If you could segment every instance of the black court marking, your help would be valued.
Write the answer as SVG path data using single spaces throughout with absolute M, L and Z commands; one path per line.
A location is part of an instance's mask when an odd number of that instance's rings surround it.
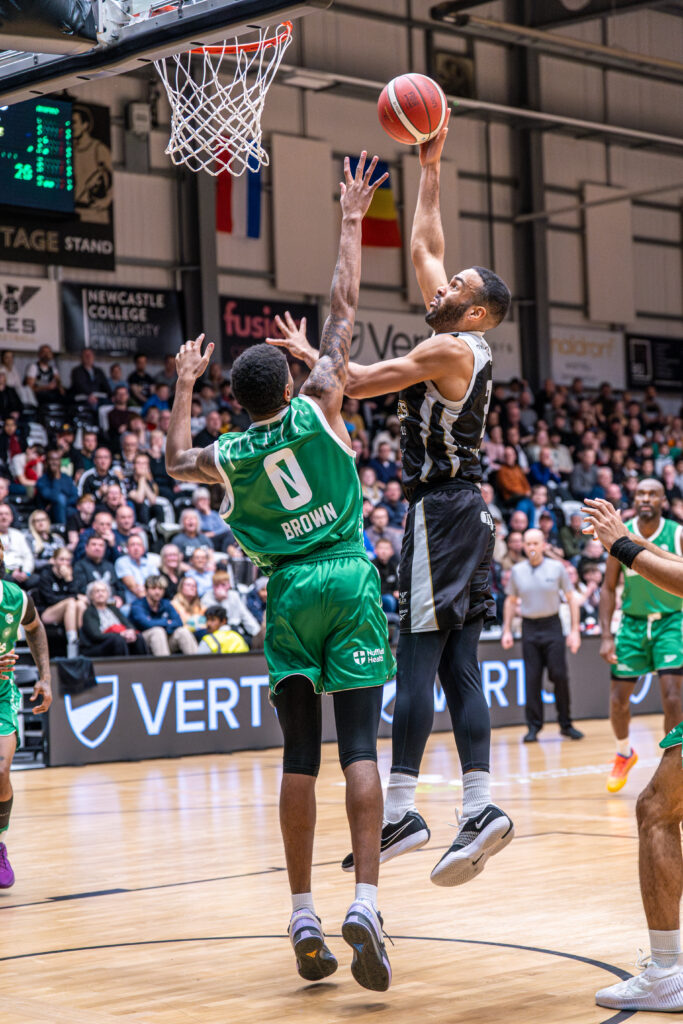
M 176 944 L 188 944 L 241 941 L 285 940 L 289 937 L 285 934 L 257 934 L 255 935 L 205 936 L 186 938 L 168 938 L 164 939 L 102 944 L 46 950 L 0 957 L 0 963 L 79 952 L 121 949 Z M 437 942 L 518 950 L 554 956 L 581 963 L 604 970 L 623 981 L 631 977 L 629 973 L 611 964 L 588 957 L 540 947 L 533 947 L 520 944 L 430 936 L 394 935 L 393 939 L 405 941 L 428 942 Z M 636 1011 L 621 1011 L 600 1022 L 600 1024 L 618 1024 L 629 1019 Z M 332 938 L 341 938 L 341 934 L 327 933 Z

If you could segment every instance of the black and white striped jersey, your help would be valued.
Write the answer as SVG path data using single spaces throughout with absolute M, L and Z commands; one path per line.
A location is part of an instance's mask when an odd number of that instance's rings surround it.
M 483 438 L 492 389 L 492 358 L 490 349 L 483 335 L 477 332 L 454 334 L 466 343 L 474 355 L 474 365 L 471 379 L 465 396 L 458 402 L 450 401 L 442 396 L 432 381 L 421 382 L 407 388 L 400 393 L 397 412 L 401 423 L 401 443 L 403 467 L 403 487 L 406 497 L 410 499 L 420 484 L 432 484 L 457 479 L 474 483 L 480 482 L 482 474 L 478 452 Z

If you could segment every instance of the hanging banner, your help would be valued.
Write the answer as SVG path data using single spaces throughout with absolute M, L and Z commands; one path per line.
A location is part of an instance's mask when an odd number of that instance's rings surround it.
M 113 202 L 113 177 L 110 136 L 110 108 L 90 103 L 72 102 L 63 103 L 60 99 L 59 108 L 67 107 L 66 123 L 69 127 L 73 170 L 73 214 L 60 213 L 60 207 L 55 206 L 54 213 L 4 206 L 0 212 L 0 260 L 60 265 L 108 270 L 115 269 Z
M 56 282 L 38 278 L 10 277 L 1 276 L 0 281 L 0 347 L 36 352 L 39 345 L 48 344 L 54 349 L 59 348 L 59 307 L 58 286 Z
M 662 390 L 680 392 L 683 379 L 683 338 L 661 338 L 638 335 L 629 335 L 627 339 L 628 351 L 628 386 L 632 388 L 643 389 L 649 385 L 654 385 Z
M 575 378 L 581 378 L 587 388 L 598 388 L 604 382 L 608 382 L 616 389 L 622 389 L 626 387 L 625 371 L 624 332 L 579 327 L 551 326 L 551 374 L 556 383 L 570 385 Z
M 268 337 L 278 336 L 275 320 L 276 315 L 283 316 L 287 310 L 298 324 L 304 315 L 307 320 L 307 333 L 312 344 L 317 345 L 319 326 L 317 304 L 311 304 L 229 297 L 220 297 L 220 316 L 222 327 L 222 359 L 230 364 L 247 348 L 254 344 L 261 343 Z
M 119 357 L 141 354 L 156 358 L 177 352 L 184 339 L 177 291 L 156 289 L 137 289 L 130 287 L 93 287 L 76 284 L 64 284 L 61 289 L 64 334 L 66 351 L 79 352 L 87 346 L 106 355 Z

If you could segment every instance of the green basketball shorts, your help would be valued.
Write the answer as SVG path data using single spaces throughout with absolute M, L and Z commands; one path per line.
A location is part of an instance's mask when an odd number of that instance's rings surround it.
M 316 693 L 329 692 L 382 685 L 395 675 L 396 665 L 389 645 L 387 621 L 382 609 L 379 574 L 371 562 L 353 547 L 351 554 L 344 554 L 342 546 L 338 546 L 339 554 L 322 555 L 278 569 L 269 580 L 267 596 L 265 650 L 272 693 L 276 693 L 279 682 L 291 675 L 303 675 L 310 680 Z
M 673 612 L 657 618 L 645 619 L 624 615 L 615 640 L 616 664 L 612 666 L 612 677 L 616 679 L 634 678 L 650 672 L 665 674 L 670 671 L 680 670 L 683 666 L 683 612 Z
M 22 701 L 21 693 L 12 680 L 0 678 L 0 736 L 9 735 L 15 732 L 19 732 L 18 714 Z

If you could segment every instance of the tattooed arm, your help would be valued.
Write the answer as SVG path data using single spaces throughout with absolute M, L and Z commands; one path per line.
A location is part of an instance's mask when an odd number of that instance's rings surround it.
M 360 284 L 361 260 L 361 222 L 369 207 L 376 188 L 387 179 L 386 173 L 371 184 L 370 180 L 377 164 L 375 156 L 365 172 L 366 153 L 362 152 L 358 162 L 355 177 L 351 175 L 348 157 L 344 163 L 345 180 L 341 185 L 342 223 L 338 258 L 331 289 L 331 308 L 322 333 L 319 356 L 311 373 L 301 390 L 301 394 L 310 397 L 320 406 L 335 433 L 348 445 L 349 437 L 341 415 L 341 407 L 347 376 L 348 362 Z
M 206 448 L 193 448 L 190 427 L 192 395 L 195 382 L 205 372 L 214 349 L 214 343 L 208 343 L 205 353 L 200 352 L 205 335 L 201 334 L 195 340 L 184 343 L 176 357 L 176 365 L 178 376 L 167 437 L 166 448 L 166 468 L 169 475 L 177 480 L 207 484 L 221 482 L 221 477 L 214 461 L 212 445 Z
M 52 701 L 51 676 L 48 642 L 46 632 L 37 612 L 33 600 L 29 597 L 27 601 L 26 611 L 22 620 L 27 642 L 39 673 L 39 678 L 35 685 L 31 698 L 32 702 L 42 698 L 39 704 L 33 708 L 33 714 L 37 714 L 47 711 Z

